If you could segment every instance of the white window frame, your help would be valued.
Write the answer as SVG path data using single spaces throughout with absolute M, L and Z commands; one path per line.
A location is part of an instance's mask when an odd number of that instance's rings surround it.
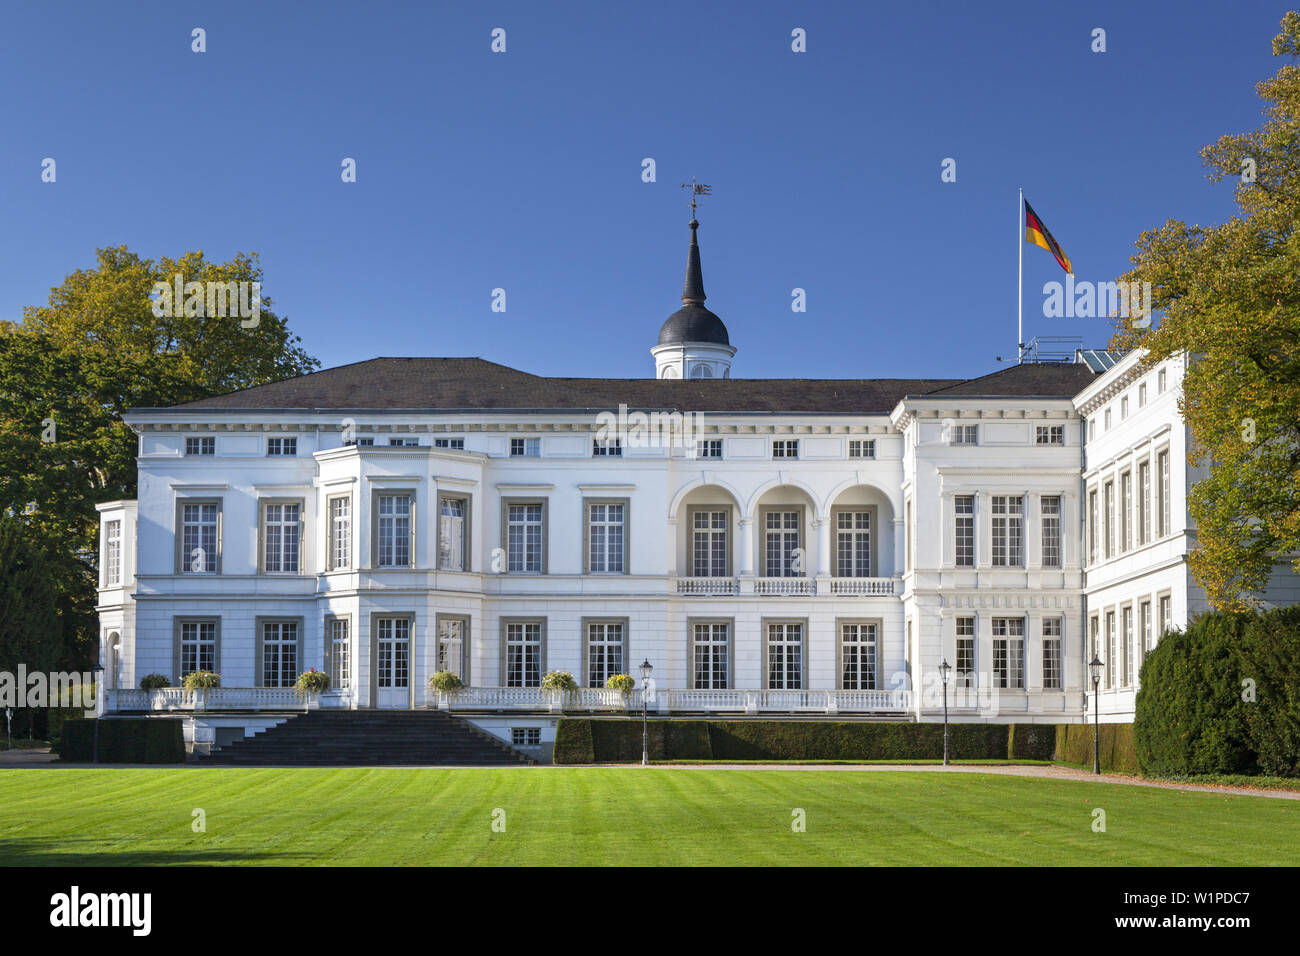
M 185 457 L 210 457 L 215 455 L 215 436 L 185 436 L 184 441 Z
M 1025 567 L 1025 553 L 1024 495 L 994 495 L 991 499 L 991 531 L 992 563 L 993 567 Z
M 509 451 L 510 457 L 540 457 L 540 437 L 511 437 L 509 441 Z
M 775 439 L 772 443 L 772 458 L 786 460 L 799 458 L 799 439 Z
M 269 436 L 266 440 L 266 456 L 271 457 L 297 457 L 297 436 Z

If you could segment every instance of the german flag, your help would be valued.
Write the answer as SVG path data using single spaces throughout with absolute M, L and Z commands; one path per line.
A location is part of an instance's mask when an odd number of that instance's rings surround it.
M 1068 274 L 1072 274 L 1072 267 L 1070 261 L 1061 248 L 1059 244 L 1043 224 L 1026 200 L 1025 205 L 1025 241 L 1038 246 L 1050 252 L 1061 266 Z

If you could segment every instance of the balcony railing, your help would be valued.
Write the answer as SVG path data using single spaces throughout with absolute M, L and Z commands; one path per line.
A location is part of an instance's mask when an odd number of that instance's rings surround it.
M 313 708 L 317 705 L 319 695 L 290 688 L 271 688 L 219 687 L 200 690 L 190 690 L 182 688 L 166 688 L 150 690 L 121 689 L 108 691 L 107 709 L 112 712 L 135 711 L 246 711 L 301 710 Z
M 676 579 L 676 590 L 678 594 L 691 595 L 734 595 L 739 593 L 739 583 L 737 579 L 726 577 L 689 577 Z
M 831 595 L 848 596 L 886 596 L 895 594 L 896 578 L 859 578 L 843 577 L 830 579 L 830 591 Z
M 762 595 L 815 595 L 817 592 L 815 579 L 800 577 L 761 577 L 755 579 L 755 593 Z

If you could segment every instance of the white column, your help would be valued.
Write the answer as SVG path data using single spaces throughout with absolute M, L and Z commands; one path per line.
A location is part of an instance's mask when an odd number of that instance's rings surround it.
M 832 556 L 832 523 L 829 517 L 814 519 L 818 532 L 818 556 L 817 577 L 829 577 L 833 575 Z
M 739 575 L 743 577 L 752 577 L 754 573 L 754 528 L 753 518 L 743 516 L 740 520 L 740 536 Z

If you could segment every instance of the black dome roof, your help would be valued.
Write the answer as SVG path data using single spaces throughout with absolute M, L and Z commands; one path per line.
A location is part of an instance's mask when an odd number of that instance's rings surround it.
M 658 340 L 660 345 L 681 344 L 689 342 L 710 343 L 729 345 L 729 336 L 724 323 L 718 316 L 702 306 L 694 304 L 688 304 L 670 316 L 662 325 Z

